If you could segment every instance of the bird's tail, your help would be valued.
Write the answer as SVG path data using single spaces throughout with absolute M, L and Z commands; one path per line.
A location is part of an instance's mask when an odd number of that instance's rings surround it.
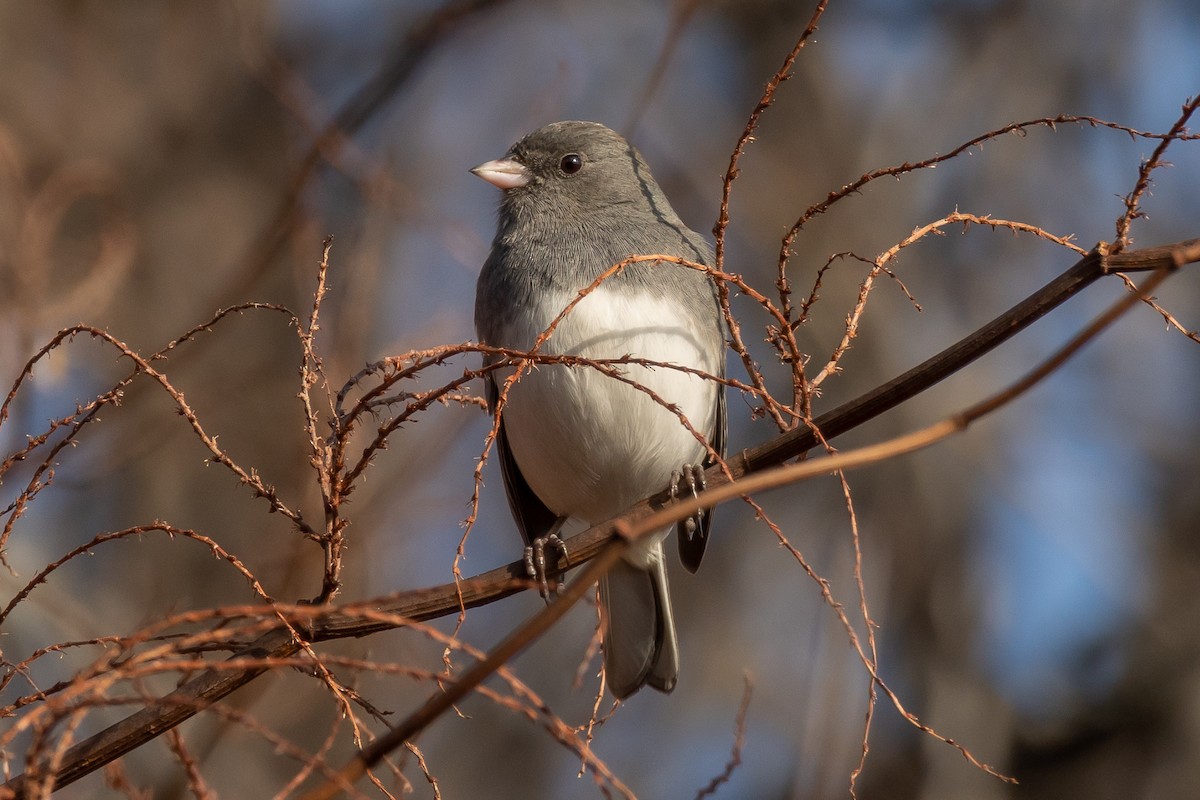
M 677 682 L 679 663 L 678 645 L 669 594 L 662 545 L 657 544 L 658 552 L 647 567 L 639 567 L 622 560 L 614 565 L 601 581 L 601 597 L 606 610 L 608 626 L 604 641 L 604 661 L 607 680 L 613 695 L 622 700 L 647 684 L 662 692 L 671 692 Z

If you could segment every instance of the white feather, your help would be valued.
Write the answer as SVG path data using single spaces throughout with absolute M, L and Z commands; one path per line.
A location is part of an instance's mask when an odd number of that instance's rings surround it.
M 702 462 L 706 450 L 673 412 L 642 391 L 590 367 L 540 366 L 525 374 L 511 392 L 503 417 L 515 459 L 532 490 L 554 513 L 597 524 L 668 483 L 673 472 L 683 464 Z M 648 292 L 632 293 L 626 285 L 614 290 L 602 286 L 577 305 L 542 346 L 542 353 L 575 355 L 596 359 L 631 356 L 718 373 L 720 354 L 706 353 L 701 339 L 690 330 L 688 317 L 665 297 Z M 673 369 L 618 364 L 623 375 L 674 406 L 701 435 L 710 435 L 715 421 L 717 383 Z M 548 298 L 538 311 L 517 322 L 504 338 L 516 348 L 529 350 L 538 336 L 572 299 L 572 295 L 561 294 Z M 657 548 L 647 545 L 633 562 L 655 557 Z

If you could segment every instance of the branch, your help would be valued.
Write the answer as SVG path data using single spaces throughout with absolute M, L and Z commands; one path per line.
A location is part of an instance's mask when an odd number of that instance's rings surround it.
M 668 509 L 665 491 L 643 500 L 618 518 L 596 526 L 568 540 L 569 557 L 559 564 L 560 571 L 579 565 L 605 551 L 572 582 L 568 592 L 582 592 L 626 546 L 626 536 L 613 537 L 614 532 L 662 528 L 662 515 L 681 515 L 691 503 L 710 504 L 718 495 L 731 497 L 757 489 L 749 485 L 725 486 L 804 454 L 818 443 L 818 432 L 826 439 L 845 433 L 922 392 L 987 353 L 1101 277 L 1111 273 L 1171 269 L 1200 261 L 1200 238 L 1108 256 L 1100 244 L 1066 272 L 976 332 L 886 384 L 818 418 L 812 426 L 791 431 L 728 459 L 729 477 L 717 466 L 707 472 L 709 490 L 697 501 L 675 503 Z M 265 663 L 295 653 L 304 644 L 287 629 L 280 628 L 267 632 L 230 659 L 262 659 L 264 667 L 210 668 L 163 698 L 67 750 L 57 771 L 55 786 L 67 785 L 179 724 L 269 669 Z M 523 561 L 519 560 L 464 581 L 404 593 L 371 606 L 416 621 L 424 621 L 499 600 L 530 587 Z M 481 661 L 452 684 L 395 731 L 406 732 L 469 690 L 470 681 L 501 657 L 553 622 L 559 605 L 564 613 L 569 601 L 550 605 L 535 618 L 538 630 L 513 633 L 488 659 Z M 299 622 L 307 643 L 368 635 L 395 627 L 391 622 L 365 621 L 359 616 L 310 608 L 300 613 L 312 616 L 308 623 Z M 778 471 L 793 481 L 799 469 L 822 471 L 850 466 L 843 455 Z M 0 797 L 24 797 L 24 776 L 17 776 L 0 788 Z M 909 450 L 929 442 L 930 429 L 916 433 L 904 446 Z M 967 422 L 995 406 L 989 400 L 959 417 Z M 390 733 L 361 755 L 365 757 L 394 737 Z M 863 463 L 861 450 L 853 463 Z
M 732 481 L 691 498 L 640 516 L 625 514 L 600 526 L 606 535 L 599 553 L 554 601 L 506 637 L 498 646 L 445 689 L 435 692 L 423 706 L 355 756 L 336 774 L 301 800 L 329 800 L 354 783 L 393 750 L 397 749 L 475 689 L 479 684 L 552 626 L 627 552 L 632 543 L 698 511 L 737 497 L 794 483 L 813 477 L 863 466 L 925 448 L 963 430 L 977 420 L 1028 391 L 1141 300 L 1184 263 L 1177 254 L 1157 269 L 1138 291 L 1127 294 L 1051 356 L 1010 387 L 938 423 L 890 441 L 826 457 L 778 467 Z M 907 710 L 877 672 L 874 661 L 858 648 L 860 657 L 875 684 L 881 687 L 910 724 L 956 749 L 975 766 L 1011 784 L 1016 781 L 975 758 L 964 746 L 938 733 Z M 1200 245 L 1194 251 L 1200 259 Z

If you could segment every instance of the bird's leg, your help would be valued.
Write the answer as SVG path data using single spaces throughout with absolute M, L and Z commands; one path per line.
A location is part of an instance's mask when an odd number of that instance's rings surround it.
M 684 464 L 681 469 L 673 472 L 671 481 L 670 492 L 671 499 L 675 500 L 688 495 L 694 497 L 707 488 L 704 466 L 699 464 Z M 705 511 L 701 509 L 678 523 L 678 530 L 681 535 L 685 535 L 690 540 L 696 533 Z
M 565 563 L 568 557 L 568 553 L 565 543 L 558 534 L 566 519 L 560 517 L 545 535 L 536 538 L 524 549 L 524 560 L 527 574 L 538 583 L 541 596 L 548 601 L 565 587 L 561 572 L 552 593 L 547 578 L 547 569 L 546 548 L 549 547 L 556 553 L 555 564 L 561 561 Z

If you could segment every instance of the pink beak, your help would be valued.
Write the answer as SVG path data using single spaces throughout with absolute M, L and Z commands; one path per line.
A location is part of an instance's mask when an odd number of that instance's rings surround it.
M 512 159 L 501 159 L 486 162 L 470 170 L 470 172 L 498 188 L 505 190 L 521 187 L 527 185 L 533 176 L 525 166 Z

